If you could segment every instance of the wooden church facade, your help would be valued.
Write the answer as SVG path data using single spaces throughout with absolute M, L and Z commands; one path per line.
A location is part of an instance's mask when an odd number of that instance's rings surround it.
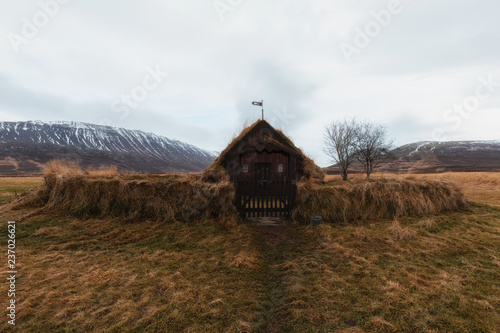
M 236 206 L 242 216 L 247 218 L 258 217 L 279 217 L 286 218 L 290 217 L 295 199 L 297 181 L 300 176 L 300 165 L 303 159 L 301 151 L 295 147 L 291 141 L 265 121 L 259 121 L 246 133 L 240 138 L 236 139 L 221 157 L 225 166 L 229 173 L 231 181 L 235 183 L 236 193 Z

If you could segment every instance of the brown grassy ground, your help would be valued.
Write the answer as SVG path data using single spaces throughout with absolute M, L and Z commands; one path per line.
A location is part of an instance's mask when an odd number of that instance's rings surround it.
M 496 190 L 498 174 L 478 174 L 478 178 L 458 174 L 446 176 L 460 180 L 466 194 L 473 194 L 479 203 L 464 211 L 417 218 L 407 218 L 326 225 L 314 228 L 302 226 L 282 227 L 231 226 L 220 221 L 190 226 L 183 223 L 164 223 L 139 219 L 125 222 L 119 219 L 83 220 L 59 215 L 35 214 L 33 210 L 7 211 L 0 209 L 1 243 L 6 244 L 6 220 L 17 220 L 18 269 L 18 330 L 24 332 L 124 331 L 133 332 L 283 332 L 500 332 L 500 208 L 484 204 L 500 205 L 500 200 L 487 194 Z M 8 285 L 1 283 L 0 295 L 6 295 Z M 5 318 L 0 324 L 0 330 L 8 330 Z
M 409 219 L 364 225 L 324 225 L 318 228 L 292 229 L 302 241 L 304 255 L 290 258 L 283 264 L 287 269 L 287 278 L 283 288 L 288 291 L 286 301 L 290 315 L 283 328 L 295 331 L 325 331 L 334 330 L 352 332 L 500 332 L 500 215 L 498 210 L 474 209 L 467 213 L 455 213 L 423 219 Z

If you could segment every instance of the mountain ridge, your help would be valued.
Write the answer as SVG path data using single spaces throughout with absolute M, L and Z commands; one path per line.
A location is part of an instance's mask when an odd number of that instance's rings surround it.
M 392 158 L 379 164 L 374 170 L 374 172 L 402 173 L 430 173 L 454 171 L 500 171 L 500 140 L 460 140 L 458 141 L 420 141 L 400 146 L 391 151 Z M 323 169 L 328 173 L 333 174 L 338 173 L 338 167 L 333 165 Z M 358 162 L 353 164 L 351 170 L 354 172 L 362 172 L 361 166 Z
M 25 121 L 21 122 L 0 122 L 0 173 L 4 174 L 23 173 L 36 173 L 40 171 L 42 165 L 52 159 L 67 159 L 75 161 L 83 167 L 89 167 L 93 168 L 115 164 L 120 171 L 161 173 L 178 172 L 197 172 L 202 170 L 210 164 L 216 156 L 212 153 L 181 141 L 138 130 L 132 130 L 116 127 L 79 122 L 55 121 L 48 122 L 36 121 Z

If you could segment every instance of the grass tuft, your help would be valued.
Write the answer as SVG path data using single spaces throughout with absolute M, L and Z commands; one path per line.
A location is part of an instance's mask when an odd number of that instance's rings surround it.
M 406 228 L 402 227 L 397 219 L 394 219 L 394 220 L 390 229 L 397 241 L 403 241 L 409 239 L 415 238 L 416 234 L 416 232 L 415 231 L 408 228 Z

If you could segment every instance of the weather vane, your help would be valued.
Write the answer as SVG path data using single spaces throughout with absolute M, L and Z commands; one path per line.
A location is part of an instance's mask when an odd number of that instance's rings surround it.
M 257 106 L 261 106 L 262 108 L 262 120 L 264 120 L 264 113 L 263 104 L 263 100 L 259 101 L 261 102 L 252 102 L 252 105 Z

